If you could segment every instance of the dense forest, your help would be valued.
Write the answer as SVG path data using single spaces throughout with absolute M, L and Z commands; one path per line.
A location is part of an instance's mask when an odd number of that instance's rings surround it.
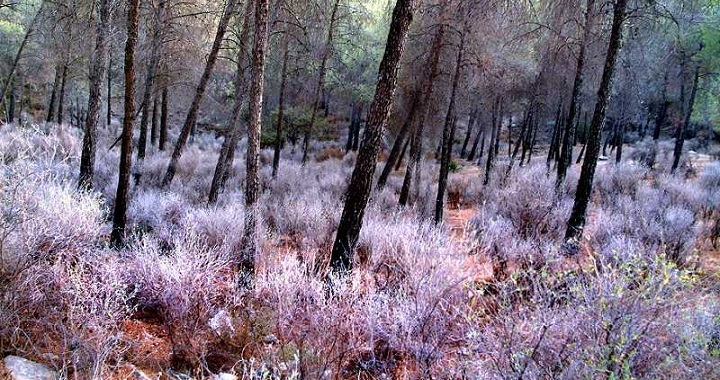
M 720 378 L 720 0 L 0 0 L 0 360 L 0 379 L 705 379 Z

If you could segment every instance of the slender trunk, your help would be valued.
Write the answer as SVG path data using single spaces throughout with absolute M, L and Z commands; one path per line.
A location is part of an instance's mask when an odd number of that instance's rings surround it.
M 159 151 L 164 151 L 166 146 L 167 139 L 168 123 L 168 88 L 165 84 L 162 91 L 160 124 L 159 133 L 158 147 Z
M 465 136 L 461 150 L 460 157 L 464 158 L 466 157 L 467 149 L 473 129 L 475 124 L 477 109 L 473 109 L 475 110 L 471 111 Z
M 101 111 L 102 91 L 102 82 L 104 78 L 108 57 L 108 45 L 111 10 L 110 0 L 102 0 L 100 4 L 99 15 L 93 60 L 89 81 L 88 115 L 86 119 L 80 165 L 79 184 L 79 189 L 88 190 L 92 189 L 97 140 L 97 126 Z M 128 12 L 128 28 L 132 27 L 129 20 L 133 12 Z M 134 56 L 134 41 L 132 41 L 130 54 Z M 126 56 L 126 63 L 129 58 Z M 132 124 L 129 129 L 132 131 Z M 126 46 L 126 55 L 128 51 Z
M 622 118 L 618 127 L 616 139 L 616 163 L 620 164 L 622 157 L 622 147 L 624 142 L 625 126 L 622 122 Z
M 56 101 L 61 80 L 61 70 L 58 64 L 55 67 L 55 76 L 53 84 L 53 87 L 48 107 L 48 111 L 46 121 L 48 123 L 52 123 L 55 119 Z
M 324 91 L 326 73 L 327 69 L 327 63 L 332 54 L 333 48 L 333 37 L 339 4 L 340 0 L 335 0 L 330 17 L 328 32 L 326 43 L 323 51 L 316 88 L 313 95 L 313 99 L 310 122 L 305 131 L 303 139 L 303 150 L 302 163 L 304 166 L 307 162 L 309 157 L 309 141 L 315 127 L 317 117 L 318 109 L 322 100 L 322 95 Z
M 484 149 L 484 137 L 485 127 L 478 130 L 471 149 L 467 157 L 467 161 L 473 162 L 475 158 L 478 146 L 481 141 L 483 141 L 483 145 L 480 149 L 480 154 L 482 157 L 482 152 Z M 478 124 L 479 114 L 476 117 L 476 124 Z
M 397 171 L 402 167 L 403 160 L 404 158 L 410 143 L 410 139 L 406 139 L 399 157 L 398 158 L 397 162 L 395 165 L 394 170 Z
M 110 124 L 111 126 L 112 110 L 112 57 L 110 53 L 108 56 L 107 80 L 107 103 L 106 124 L 109 128 Z
M 245 72 L 246 62 L 248 59 L 245 53 L 248 45 L 250 18 L 252 11 L 251 5 L 253 1 L 248 1 L 245 8 L 240 41 L 242 48 L 238 50 L 236 73 L 234 81 L 235 93 L 236 91 L 233 109 L 229 125 L 229 130 L 224 140 L 214 173 L 208 197 L 208 202 L 211 206 L 216 203 L 220 192 L 222 191 L 229 176 L 234 160 L 234 156 L 237 144 L 241 134 L 240 127 L 240 115 L 242 110 L 243 100 L 246 91 Z
M 684 121 L 678 126 L 676 134 L 676 142 L 674 148 L 674 154 L 673 163 L 671 169 L 671 173 L 674 173 L 678 167 L 683 148 L 685 131 L 690 124 L 697 92 L 699 77 L 699 65 L 696 65 L 693 81 L 693 85 L 687 109 L 684 117 Z
M 493 160 L 498 148 L 498 145 L 494 143 L 498 140 L 499 130 L 499 123 L 497 122 L 499 110 L 501 106 L 500 103 L 501 101 L 499 97 L 496 103 L 496 107 L 493 113 L 492 121 L 492 125 L 488 152 L 484 177 L 483 185 L 489 185 L 490 177 L 493 166 Z
M 436 196 L 434 223 L 438 224 L 443 220 L 444 202 L 446 189 L 452 155 L 452 148 L 457 121 L 455 114 L 455 102 L 460 75 L 465 41 L 465 30 L 461 35 L 460 45 L 458 51 L 454 76 L 453 79 L 451 94 L 443 132 L 440 168 L 437 197 Z
M 439 59 L 445 32 L 445 25 L 442 19 L 440 25 L 432 43 L 431 52 L 428 64 L 429 70 L 423 87 L 422 94 L 423 99 L 419 116 L 410 150 L 410 158 L 408 162 L 399 200 L 400 205 L 405 206 L 409 201 L 413 176 L 415 181 L 412 193 L 414 199 L 418 199 L 420 188 L 420 163 L 421 165 L 423 135 L 425 119 L 429 110 L 429 100 L 432 95 L 436 77 L 438 73 Z M 446 0 L 441 3 L 441 17 L 444 17 L 446 11 L 450 0 Z
M 7 91 L 13 78 L 15 71 L 16 71 L 23 52 L 26 46 L 35 30 L 38 21 L 44 9 L 45 1 L 42 1 L 27 30 L 16 54 L 5 81 L 1 92 L 0 93 L 0 106 L 2 106 L 5 101 Z
M 57 123 L 62 125 L 64 117 L 64 101 L 66 90 L 66 84 L 68 68 L 68 64 L 64 64 L 63 66 L 61 83 L 58 104 Z
M 540 118 L 536 116 L 533 120 L 533 132 L 528 151 L 528 157 L 527 164 L 530 164 L 532 157 L 533 152 L 537 141 L 537 136 L 539 128 L 539 122 Z
M 403 147 L 406 147 L 411 139 L 408 136 L 413 124 L 415 118 L 417 114 L 418 106 L 420 95 L 418 91 L 415 91 L 412 96 L 411 104 L 409 112 L 404 124 L 398 134 L 392 147 L 387 160 L 379 178 L 377 184 L 377 188 L 382 189 L 386 184 L 393 167 L 396 163 L 403 160 L 399 159 L 402 150 L 404 156 Z
M 353 262 L 352 255 L 357 243 L 362 226 L 365 209 L 370 195 L 377 157 L 380 149 L 380 140 L 389 115 L 397 83 L 399 65 L 412 17 L 415 0 L 397 0 L 393 13 L 384 54 L 379 70 L 377 84 L 374 97 L 369 109 L 366 127 L 363 135 L 363 139 L 359 148 L 357 161 L 345 197 L 345 203 L 333 246 L 330 263 L 333 271 L 337 273 L 351 270 Z
M 562 112 L 562 102 L 559 102 L 555 120 L 553 131 L 546 161 L 546 165 L 548 176 L 550 172 L 551 163 L 555 157 L 556 148 L 556 144 L 558 140 L 558 136 L 562 133 L 560 130 L 562 127 L 562 123 L 560 119 Z
M 280 161 L 280 155 L 283 143 L 284 104 L 287 78 L 287 72 L 289 57 L 289 52 L 288 41 L 289 37 L 285 36 L 283 46 L 283 60 L 281 76 L 281 81 L 279 94 L 278 117 L 276 128 L 276 132 L 273 161 L 272 177 L 276 179 Z
M 174 177 L 180 157 L 187 142 L 190 134 L 196 123 L 201 100 L 202 100 L 208 83 L 217 59 L 219 51 L 225 35 L 229 21 L 233 14 L 237 4 L 237 0 L 228 0 L 227 4 L 218 26 L 213 44 L 203 73 L 196 89 L 195 94 L 174 149 L 166 172 L 162 181 L 162 187 L 168 186 Z
M 113 215 L 113 226 L 111 236 L 111 243 L 116 247 L 124 246 L 126 223 L 126 214 L 129 197 L 130 174 L 132 162 L 132 135 L 135 116 L 135 106 L 134 102 L 135 90 L 134 56 L 138 37 L 139 10 L 140 0 L 128 0 L 127 23 L 127 37 L 125 49 L 124 67 L 125 83 L 123 128 L 119 170 L 119 177 Z
M 15 90 L 16 92 L 15 83 L 16 85 L 14 77 L 10 86 L 9 96 L 8 103 L 8 110 L 6 120 L 10 123 L 12 123 L 14 119 L 15 111 Z
M 566 178 L 568 168 L 571 164 L 572 160 L 572 149 L 571 140 L 574 146 L 576 132 L 573 128 L 578 112 L 578 100 L 583 83 L 583 73 L 586 55 L 586 49 L 587 43 L 591 36 L 591 30 L 593 26 L 595 0 L 587 0 L 587 7 L 585 15 L 585 24 L 583 28 L 583 35 L 580 44 L 580 49 L 576 64 L 576 68 L 574 81 L 565 130 L 562 137 L 560 159 L 557 164 L 557 174 L 555 186 L 558 190 Z
M 649 168 L 653 168 L 655 164 L 658 147 L 658 143 L 662 129 L 665 124 L 667 116 L 667 112 L 670 105 L 667 96 L 667 90 L 669 83 L 669 71 L 665 70 L 663 86 L 661 95 L 662 101 L 655 120 L 655 125 L 653 133 L 653 145 L 650 154 L 648 158 L 647 165 Z
M 493 153 L 496 157 L 500 151 L 500 136 L 502 128 L 503 120 L 503 109 L 504 101 L 502 97 L 499 100 L 497 119 L 497 126 L 495 132 L 494 149 Z
M 157 92 L 153 97 L 152 115 L 151 132 L 150 134 L 151 146 L 156 146 L 158 138 L 158 130 L 160 113 L 159 98 Z
M 257 0 L 255 10 L 255 39 L 253 49 L 251 71 L 251 80 L 249 98 L 249 122 L 247 130 L 248 140 L 246 161 L 245 222 L 243 236 L 241 242 L 241 256 L 238 263 L 241 274 L 241 285 L 245 286 L 249 285 L 254 274 L 254 261 L 258 250 L 257 233 L 257 225 L 260 212 L 258 201 L 260 193 L 259 161 L 261 130 L 261 124 L 264 76 L 268 39 L 268 0 Z
M 576 241 L 582 234 L 585 223 L 587 208 L 592 190 L 592 185 L 600 147 L 600 133 L 607 107 L 618 54 L 622 40 L 622 27 L 625 17 L 627 0 L 616 0 L 613 11 L 613 18 L 609 44 L 601 81 L 597 97 L 597 101 L 589 133 L 586 154 L 577 188 L 575 199 L 565 235 L 566 240 Z

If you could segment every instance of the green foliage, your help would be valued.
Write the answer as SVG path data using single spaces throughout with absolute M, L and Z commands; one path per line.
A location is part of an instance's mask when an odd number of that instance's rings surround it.
M 283 133 L 282 138 L 283 142 L 288 140 L 294 144 L 301 140 L 304 134 L 309 128 L 311 116 L 311 109 L 301 106 L 285 108 L 283 118 Z M 336 137 L 335 130 L 322 115 L 323 110 L 318 110 L 313 131 L 313 139 L 322 141 L 331 140 Z M 278 118 L 278 110 L 276 109 L 271 113 L 269 122 L 264 123 L 261 138 L 261 146 L 265 147 L 274 145 L 276 138 L 276 129 Z
M 449 165 L 449 169 L 451 173 L 457 173 L 459 170 L 460 169 L 458 164 L 456 160 L 451 160 L 450 164 Z

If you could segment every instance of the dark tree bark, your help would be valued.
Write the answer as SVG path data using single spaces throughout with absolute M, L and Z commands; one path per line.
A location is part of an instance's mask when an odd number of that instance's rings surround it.
M 108 57 L 108 44 L 111 12 L 110 0 L 103 0 L 100 2 L 99 17 L 96 28 L 97 30 L 92 66 L 90 72 L 89 84 L 88 113 L 85 124 L 80 166 L 79 183 L 78 185 L 80 190 L 91 190 L 93 181 L 97 139 L 97 126 L 101 110 L 102 92 L 102 84 L 105 74 Z M 130 18 L 132 11 L 128 15 L 128 29 L 130 26 Z M 131 52 L 134 56 L 134 41 Z
M 557 146 L 559 139 L 560 134 L 562 134 L 561 130 L 563 126 L 561 119 L 562 111 L 562 101 L 558 104 L 558 108 L 556 114 L 555 123 L 554 123 L 550 146 L 548 152 L 546 162 L 546 166 L 548 175 L 549 175 L 552 163 L 556 156 L 556 152 Z
M 618 126 L 616 140 L 616 163 L 620 164 L 622 157 L 622 149 L 624 141 L 625 127 L 625 126 L 621 119 Z
M 8 103 L 7 121 L 11 123 L 14 119 L 15 113 L 15 89 L 16 91 L 15 84 L 15 80 L 13 77 L 10 87 Z
M 159 151 L 164 151 L 166 146 L 167 139 L 168 123 L 168 88 L 165 84 L 162 91 L 160 124 L 159 133 L 158 147 Z
M 229 125 L 229 131 L 223 142 L 214 173 L 208 198 L 209 205 L 215 204 L 229 176 L 234 159 L 235 150 L 240 136 L 240 115 L 242 110 L 243 98 L 246 92 L 245 71 L 247 57 L 245 53 L 248 45 L 250 18 L 252 14 L 252 1 L 248 1 L 245 8 L 241 35 L 240 40 L 242 47 L 238 49 L 236 73 L 234 81 L 235 93 L 234 105 Z
M 407 137 L 411 130 L 414 120 L 417 114 L 419 99 L 420 95 L 418 91 L 414 91 L 412 97 L 411 103 L 408 115 L 396 138 L 384 167 L 378 180 L 377 187 L 378 189 L 382 189 L 386 184 L 393 167 L 398 162 L 402 161 L 399 157 L 404 152 L 403 147 L 406 147 L 411 139 Z
M 482 128 L 478 130 L 471 149 L 467 157 L 467 161 L 473 162 L 475 158 L 477 151 L 478 146 L 482 141 L 482 145 L 480 149 L 480 156 L 481 158 L 483 153 L 484 147 L 484 143 L 485 135 L 484 137 L 486 127 L 482 127 Z M 476 124 L 478 123 L 479 115 L 476 118 Z
M 395 165 L 394 170 L 397 171 L 401 169 L 403 161 L 404 158 L 410 143 L 410 138 L 406 139 L 399 157 L 398 158 L 397 162 Z
M 177 169 L 177 166 L 192 129 L 194 128 L 197 121 L 199 107 L 217 59 L 219 51 L 225 35 L 229 21 L 233 14 L 237 4 L 237 0 L 228 0 L 227 4 L 218 26 L 213 44 L 210 51 L 206 65 L 195 92 L 195 94 L 174 149 L 166 172 L 162 181 L 162 187 L 166 187 L 171 183 Z
M 585 224 L 587 208 L 592 190 L 592 185 L 601 143 L 600 137 L 601 129 L 605 116 L 618 54 L 622 41 L 622 26 L 624 22 L 626 12 L 627 0 L 616 0 L 613 7 L 613 17 L 610 38 L 600 86 L 598 90 L 597 101 L 589 131 L 588 143 L 577 189 L 573 207 L 568 223 L 565 239 L 575 241 L 582 235 Z
M 158 129 L 159 125 L 160 111 L 159 98 L 156 93 L 153 97 L 152 116 L 151 131 L 150 136 L 151 146 L 156 146 L 158 138 Z
M 125 49 L 124 66 L 125 83 L 123 128 L 119 169 L 119 177 L 113 215 L 113 226 L 111 236 L 111 244 L 116 247 L 124 246 L 126 223 L 126 214 L 129 197 L 129 189 L 132 158 L 133 127 L 135 116 L 135 106 L 134 102 L 135 92 L 135 65 L 134 58 L 138 36 L 139 10 L 140 0 L 128 0 L 127 23 L 127 37 Z
M 673 162 L 671 169 L 671 173 L 675 173 L 678 168 L 683 149 L 685 130 L 690 124 L 697 92 L 699 77 L 699 65 L 697 65 L 694 72 L 693 85 L 689 101 L 683 122 L 679 124 L 676 131 Z
M 490 139 L 488 146 L 488 152 L 484 177 L 483 185 L 489 185 L 490 177 L 493 167 L 494 156 L 496 155 L 497 150 L 499 146 L 495 143 L 498 139 L 499 132 L 502 116 L 497 117 L 500 112 L 501 102 L 500 98 L 497 99 L 495 108 L 493 111 L 491 132 Z M 498 123 L 498 117 L 501 120 Z
M 257 223 L 260 212 L 258 202 L 260 192 L 259 161 L 261 130 L 262 101 L 264 88 L 264 74 L 268 40 L 268 0 L 257 0 L 255 10 L 255 38 L 253 50 L 251 70 L 251 80 L 249 98 L 249 109 L 248 142 L 246 161 L 245 216 L 245 223 L 243 236 L 241 242 L 241 255 L 238 262 L 241 275 L 241 285 L 248 285 L 254 273 L 254 262 L 257 251 Z
M 58 64 L 55 67 L 55 76 L 52 90 L 51 95 L 49 102 L 47 115 L 46 120 L 47 123 L 52 123 L 55 119 L 56 101 L 60 85 L 61 79 L 61 70 Z
M 450 99 L 446 116 L 445 124 L 443 130 L 440 169 L 435 207 L 434 223 L 437 225 L 442 221 L 443 217 L 445 195 L 452 156 L 452 148 L 457 121 L 455 114 L 455 105 L 458 85 L 460 78 L 466 31 L 463 31 L 459 45 Z
M 282 67 L 280 88 L 279 93 L 278 118 L 276 126 L 276 135 L 274 147 L 273 165 L 272 172 L 272 177 L 276 179 L 280 161 L 280 155 L 283 143 L 284 106 L 287 76 L 288 76 L 287 72 L 289 59 L 289 55 L 288 36 L 284 36 L 283 49 L 283 62 Z
M 108 54 L 107 80 L 107 103 L 106 124 L 108 127 L 111 125 L 112 111 L 112 77 L 113 79 L 112 70 L 112 58 L 111 54 Z
M 327 63 L 331 56 L 333 51 L 333 38 L 335 25 L 337 18 L 337 12 L 340 0 L 335 0 L 330 17 L 327 38 L 325 46 L 323 50 L 316 88 L 313 96 L 310 122 L 305 131 L 303 139 L 303 149 L 302 164 L 305 165 L 309 157 L 309 141 L 315 127 L 318 110 L 322 101 L 325 83 L 325 79 L 327 71 Z
M 585 15 L 585 24 L 583 28 L 583 35 L 580 44 L 580 49 L 576 64 L 576 68 L 573 88 L 570 100 L 569 111 L 565 128 L 562 138 L 560 159 L 557 164 L 557 174 L 555 186 L 558 190 L 566 178 L 568 168 L 572 162 L 572 149 L 571 140 L 574 146 L 575 137 L 575 129 L 573 129 L 578 112 L 578 100 L 583 83 L 583 71 L 585 63 L 586 51 L 587 42 L 588 42 L 593 24 L 594 14 L 595 0 L 587 0 L 587 7 Z
M 333 246 L 330 263 L 333 272 L 351 271 L 353 262 L 352 255 L 357 243 L 362 226 L 365 209 L 371 192 L 372 182 L 376 166 L 377 156 L 380 149 L 380 140 L 389 115 L 397 83 L 398 71 L 401 56 L 404 49 L 406 38 L 413 15 L 415 0 L 397 0 L 393 13 L 383 58 L 380 65 L 377 84 L 375 94 L 369 110 L 367 122 L 362 141 L 359 149 L 357 161 L 345 197 L 345 203 Z
M 361 124 L 363 105 L 364 104 L 360 101 L 354 103 L 352 107 L 351 118 L 348 134 L 348 138 L 346 146 L 346 152 L 356 151 L 359 144 L 359 132 L 361 128 Z
M 62 76 L 59 97 L 58 102 L 57 123 L 62 124 L 64 120 L 64 102 L 66 90 L 66 85 L 68 68 L 68 64 L 63 64 Z
M 1 92 L 0 93 L 0 107 L 4 104 L 6 97 L 8 88 L 9 88 L 25 47 L 26 46 L 35 30 L 38 21 L 44 9 L 45 1 L 42 1 L 28 28 L 12 63 Z
M 499 100 L 498 110 L 497 117 L 497 126 L 495 132 L 494 145 L 494 149 L 493 153 L 495 157 L 497 156 L 500 151 L 500 136 L 502 128 L 503 120 L 503 111 L 504 101 L 502 97 Z
M 416 125 L 413 138 L 410 149 L 410 155 L 399 199 L 399 204 L 403 206 L 407 205 L 410 199 L 412 182 L 414 177 L 414 184 L 412 192 L 413 199 L 418 199 L 420 188 L 420 168 L 423 146 L 423 136 L 426 116 L 429 112 L 429 101 L 432 95 L 435 82 L 439 69 L 439 60 L 445 33 L 446 26 L 444 22 L 445 13 L 450 2 L 446 0 L 441 2 L 440 6 L 441 18 L 439 27 L 432 44 L 428 64 L 429 69 L 423 86 L 422 95 L 423 100 L 420 109 L 419 119 Z
M 467 153 L 467 149 L 470 139 L 473 130 L 475 125 L 476 117 L 478 111 L 479 110 L 475 109 L 471 111 L 465 136 L 461 150 L 460 157 L 465 158 Z

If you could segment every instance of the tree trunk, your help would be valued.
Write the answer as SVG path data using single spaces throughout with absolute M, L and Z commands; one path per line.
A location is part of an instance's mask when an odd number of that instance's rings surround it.
M 93 181 L 97 139 L 97 126 L 101 111 L 102 91 L 102 85 L 108 58 L 108 45 L 111 10 L 110 0 L 101 0 L 100 5 L 95 46 L 89 80 L 88 115 L 86 119 L 80 165 L 79 184 L 79 190 L 91 190 Z M 130 19 L 132 12 L 128 12 L 128 28 L 131 28 Z M 131 53 L 133 60 L 135 43 L 133 40 Z M 126 56 L 128 53 L 126 45 Z
M 328 32 L 326 43 L 323 50 L 316 88 L 313 96 L 310 122 L 305 131 L 303 139 L 303 150 L 302 163 L 304 166 L 307 162 L 309 157 L 309 142 L 316 122 L 318 109 L 322 100 L 322 95 L 324 91 L 325 80 L 327 68 L 327 63 L 333 51 L 333 37 L 335 24 L 340 0 L 335 0 L 330 17 Z
M 7 77 L 5 81 L 1 92 L 0 93 L 0 107 L 4 104 L 8 88 L 9 88 L 23 52 L 31 36 L 35 29 L 37 23 L 44 8 L 45 2 L 46 1 L 42 1 L 28 28 L 26 32 L 19 48 L 14 59 Z
M 10 86 L 10 90 L 9 93 L 7 118 L 5 119 L 10 123 L 12 123 L 14 119 L 15 111 L 15 90 L 16 90 L 15 86 L 16 82 L 14 77 Z
M 471 111 L 465 136 L 461 150 L 460 157 L 465 159 L 467 151 L 467 147 L 469 143 L 472 132 L 474 128 L 476 117 L 478 110 L 474 109 L 475 110 Z
M 408 147 L 410 143 L 410 139 L 406 139 L 399 157 L 398 158 L 396 165 L 395 163 L 394 171 L 397 171 L 401 169 L 403 160 L 407 151 Z
M 158 147 L 159 151 L 165 151 L 166 144 L 167 140 L 168 122 L 168 89 L 167 84 L 164 84 L 162 92 L 161 107 L 160 126 L 159 130 Z
M 46 121 L 48 123 L 52 123 L 55 119 L 56 101 L 61 80 L 61 70 L 58 64 L 55 67 L 55 76 L 53 84 L 53 87 L 48 107 L 48 111 Z
M 674 173 L 678 167 L 683 148 L 685 131 L 690 124 L 697 92 L 699 77 L 699 65 L 696 65 L 693 81 L 693 85 L 687 109 L 684 117 L 684 121 L 680 124 L 678 126 L 676 134 L 676 140 L 674 148 L 674 154 L 673 163 L 671 169 L 671 173 Z
M 499 97 L 496 102 L 495 108 L 493 112 L 491 133 L 490 137 L 488 153 L 486 163 L 486 167 L 484 177 L 483 185 L 488 185 L 490 180 L 490 176 L 492 171 L 494 157 L 496 153 L 499 146 L 495 143 L 498 139 L 499 131 L 499 126 L 501 123 L 497 119 L 502 119 L 502 116 L 498 117 L 500 110 L 501 105 L 500 104 L 501 101 Z
M 443 219 L 444 203 L 446 189 L 452 155 L 452 148 L 457 121 L 455 114 L 455 102 L 460 75 L 465 41 L 465 35 L 466 31 L 462 31 L 460 38 L 461 38 L 457 56 L 455 71 L 453 79 L 450 99 L 443 132 L 441 157 L 439 178 L 438 183 L 438 190 L 436 200 L 434 222 L 437 226 Z
M 284 104 L 287 78 L 287 72 L 289 57 L 288 36 L 284 36 L 283 49 L 283 60 L 279 95 L 278 116 L 276 127 L 276 135 L 274 147 L 273 165 L 272 172 L 272 178 L 276 178 L 278 173 L 281 151 L 283 143 Z
M 152 117 L 151 132 L 150 134 L 151 146 L 156 146 L 158 138 L 158 132 L 160 112 L 159 98 L 157 92 L 153 97 Z
M 555 186 L 557 190 L 565 180 L 568 168 L 572 162 L 572 149 L 571 140 L 573 145 L 576 139 L 573 127 L 576 118 L 578 118 L 578 100 L 583 83 L 583 75 L 586 53 L 587 42 L 591 37 L 590 33 L 593 26 L 595 0 L 587 0 L 587 7 L 585 15 L 585 22 L 582 39 L 580 42 L 580 49 L 576 64 L 576 68 L 573 88 L 570 100 L 569 111 L 564 133 L 562 137 L 560 159 L 557 164 L 557 174 Z
M 598 91 L 597 100 L 589 133 L 585 159 L 582 168 L 572 211 L 568 223 L 565 238 L 574 242 L 581 236 L 584 228 L 587 208 L 592 190 L 592 185 L 601 143 L 600 134 L 608 102 L 618 54 L 622 40 L 622 27 L 625 17 L 627 0 L 616 0 L 613 8 L 613 18 L 609 44 L 601 81 Z
M 246 91 L 245 72 L 247 57 L 245 53 L 248 45 L 250 18 L 252 11 L 251 5 L 253 1 L 248 1 L 245 8 L 240 42 L 242 46 L 238 51 L 236 59 L 237 64 L 234 82 L 235 92 L 235 96 L 233 109 L 229 125 L 229 131 L 223 142 L 214 173 L 208 197 L 208 204 L 212 205 L 216 203 L 220 193 L 224 187 L 230 173 L 230 169 L 233 165 L 235 152 L 238 141 L 240 137 L 240 115 L 242 110 L 243 100 Z
M 252 77 L 250 86 L 249 107 L 248 143 L 246 161 L 245 216 L 245 222 L 244 231 L 241 243 L 241 256 L 238 263 L 241 274 L 241 285 L 249 285 L 254 272 L 254 261 L 257 250 L 257 224 L 260 213 L 258 202 L 260 193 L 259 162 L 261 127 L 262 105 L 265 63 L 267 54 L 268 32 L 268 0 L 257 0 L 255 10 L 255 38 L 253 50 L 251 70 Z
M 192 102 L 174 149 L 166 172 L 162 181 L 162 187 L 166 187 L 171 183 L 177 169 L 177 166 L 183 150 L 188 140 L 189 136 L 197 121 L 198 110 L 217 59 L 220 48 L 222 44 L 227 27 L 236 7 L 237 0 L 228 0 L 227 4 L 218 26 L 213 44 L 211 48 L 205 68 L 198 85 Z
M 380 140 L 389 115 L 397 83 L 398 71 L 401 58 L 410 24 L 412 20 L 415 0 L 397 0 L 393 13 L 384 54 L 380 65 L 374 98 L 369 109 L 367 123 L 359 149 L 357 161 L 345 197 L 345 203 L 331 254 L 331 267 L 334 272 L 348 271 L 352 269 L 352 254 L 356 246 L 362 226 L 365 209 L 371 192 L 372 182 L 376 166 L 377 156 L 380 149 Z
M 438 73 L 439 60 L 446 27 L 444 20 L 440 20 L 440 24 L 432 44 L 428 64 L 429 70 L 423 86 L 422 95 L 423 99 L 420 108 L 419 118 L 411 145 L 409 158 L 399 200 L 400 205 L 405 206 L 409 202 L 413 177 L 415 181 L 412 193 L 413 199 L 418 199 L 420 188 L 420 165 L 422 156 L 423 136 L 424 127 L 426 117 L 429 112 L 429 100 L 432 95 L 436 77 Z M 444 18 L 449 4 L 449 0 L 443 0 L 440 5 L 441 18 Z
M 112 56 L 110 52 L 108 55 L 107 82 L 107 105 L 106 122 L 108 127 L 111 125 L 112 111 Z
M 414 120 L 417 114 L 419 99 L 420 96 L 418 91 L 414 91 L 412 97 L 410 109 L 404 124 L 398 134 L 392 147 L 384 167 L 378 180 L 377 187 L 378 189 L 382 189 L 386 184 L 393 167 L 399 161 L 399 157 L 404 150 L 401 148 L 406 147 L 411 139 L 407 137 L 410 131 L 411 131 Z
M 62 76 L 59 96 L 58 103 L 57 123 L 62 125 L 64 117 L 64 101 L 66 90 L 66 84 L 68 68 L 68 64 L 63 64 Z
M 482 158 L 482 153 L 484 149 L 484 135 L 486 127 L 484 126 L 478 131 L 473 143 L 472 147 L 467 157 L 467 161 L 473 162 L 475 158 L 478 146 L 482 139 L 482 146 L 480 149 L 480 155 Z M 476 118 L 476 125 L 479 119 L 479 114 Z
M 132 161 L 133 124 L 135 117 L 135 106 L 134 102 L 135 90 L 134 56 L 138 37 L 139 12 L 140 0 L 128 0 L 127 23 L 127 37 L 125 49 L 124 67 L 125 83 L 123 127 L 119 171 L 119 177 L 113 215 L 113 226 L 111 236 L 111 244 L 118 248 L 124 245 L 126 224 L 126 214 L 129 197 L 129 184 Z

